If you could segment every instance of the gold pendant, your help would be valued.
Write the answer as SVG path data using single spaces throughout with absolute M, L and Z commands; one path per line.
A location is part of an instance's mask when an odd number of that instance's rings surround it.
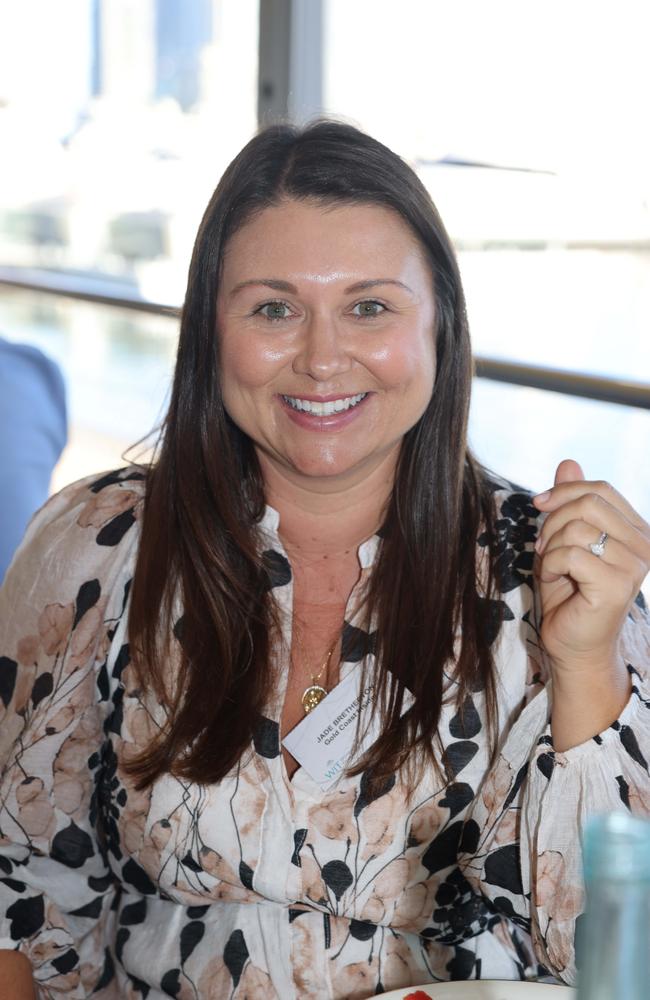
M 314 684 L 304 690 L 301 700 L 305 714 L 309 714 L 323 699 L 327 695 L 327 691 L 322 686 Z

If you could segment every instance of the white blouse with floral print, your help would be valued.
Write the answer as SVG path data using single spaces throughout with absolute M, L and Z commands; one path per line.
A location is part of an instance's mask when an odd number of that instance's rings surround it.
M 268 507 L 259 529 L 261 550 L 286 628 L 274 654 L 278 688 L 237 771 L 217 785 L 201 786 L 169 776 L 138 793 L 121 764 L 150 739 L 164 719 L 162 707 L 138 687 L 130 664 L 127 631 L 130 586 L 137 550 L 144 474 L 133 467 L 69 486 L 36 515 L 0 595 L 0 948 L 22 950 L 32 963 L 41 998 L 213 998 L 217 1000 L 359 1000 L 394 988 L 448 979 L 531 978 L 549 971 L 569 982 L 574 978 L 574 925 L 582 904 L 579 834 L 588 814 L 616 808 L 650 814 L 650 624 L 641 598 L 632 609 L 620 645 L 633 680 L 633 692 L 619 719 L 603 733 L 565 753 L 554 752 L 549 727 L 550 685 L 538 640 L 531 567 L 538 515 L 526 493 L 497 485 L 500 595 L 492 610 L 501 627 L 496 646 L 501 752 L 489 768 L 483 694 L 476 690 L 459 710 L 449 703 L 440 718 L 443 780 L 430 773 L 409 800 L 399 774 L 369 795 L 367 776 L 346 777 L 325 793 L 300 768 L 289 781 L 280 751 L 279 728 L 292 607 L 291 568 L 278 536 L 278 514 Z M 372 662 L 372 635 L 349 619 L 343 629 L 342 677 Z M 365 585 L 380 539 L 375 536 L 360 547 L 360 588 Z

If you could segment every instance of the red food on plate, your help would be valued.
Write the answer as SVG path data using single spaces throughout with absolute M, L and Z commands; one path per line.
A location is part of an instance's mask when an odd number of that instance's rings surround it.
M 404 998 L 404 1000 L 430 1000 L 430 995 L 421 990 L 418 990 L 414 992 L 407 994 Z

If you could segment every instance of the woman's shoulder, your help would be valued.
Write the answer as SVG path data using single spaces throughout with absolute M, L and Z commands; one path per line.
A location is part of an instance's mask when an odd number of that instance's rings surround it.
M 491 543 L 496 556 L 495 567 L 499 589 L 505 594 L 524 584 L 533 587 L 534 546 L 541 524 L 541 515 L 533 503 L 533 492 L 491 472 L 485 475 L 485 484 L 492 497 L 493 513 L 492 531 L 483 530 L 478 539 L 479 546 L 486 547 Z
M 121 525 L 132 523 L 135 510 L 143 502 L 146 485 L 147 468 L 139 466 L 128 466 L 115 470 L 91 475 L 66 485 L 46 502 L 34 516 L 28 530 L 28 534 L 60 521 L 77 524 L 80 528 L 97 527 L 99 544 L 113 544 L 120 532 L 114 523 L 117 518 L 121 518 Z
M 67 485 L 47 501 L 33 517 L 7 573 L 8 580 L 19 567 L 21 574 L 41 575 L 45 572 L 60 576 L 62 580 L 86 571 L 100 572 L 101 568 L 122 560 L 134 547 L 144 501 L 147 469 L 139 466 L 130 466 L 106 473 L 92 475 Z
M 508 502 L 518 509 L 525 509 L 528 516 L 538 516 L 538 512 L 532 504 L 532 499 L 535 495 L 533 491 L 489 470 L 483 470 L 483 480 L 487 491 L 492 494 L 497 510 L 504 504 Z
M 496 475 L 492 471 L 484 474 L 485 487 L 491 495 L 497 528 L 504 529 L 509 526 L 516 525 L 521 527 L 525 525 L 534 526 L 536 532 L 540 525 L 540 520 L 543 516 L 533 503 L 534 492 L 507 479 Z
M 82 529 L 96 529 L 95 544 L 109 547 L 117 545 L 139 519 L 144 501 L 148 469 L 143 466 L 132 465 L 97 475 L 90 476 L 69 485 L 53 498 L 69 517 L 73 512 L 76 516 L 75 523 Z

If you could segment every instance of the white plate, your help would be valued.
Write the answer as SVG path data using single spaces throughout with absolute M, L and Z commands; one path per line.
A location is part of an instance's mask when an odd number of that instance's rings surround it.
M 569 1000 L 576 997 L 575 991 L 570 987 L 535 983 L 527 983 L 514 981 L 483 981 L 459 981 L 400 989 L 371 998 L 369 1000 L 404 1000 L 409 994 L 419 990 L 434 1000 Z

